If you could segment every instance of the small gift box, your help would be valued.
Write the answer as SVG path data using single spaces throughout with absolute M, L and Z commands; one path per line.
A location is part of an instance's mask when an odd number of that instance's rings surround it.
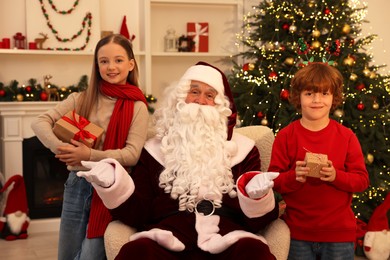
M 306 166 L 310 168 L 309 174 L 306 176 L 320 178 L 320 171 L 322 168 L 323 167 L 327 167 L 328 165 L 327 160 L 328 162 L 328 158 L 326 154 L 322 154 L 307 152 L 305 156 L 305 158 Z
M 53 130 L 54 134 L 62 141 L 70 143 L 70 140 L 73 139 L 82 142 L 90 148 L 94 148 L 98 146 L 102 136 L 104 129 L 90 122 L 83 117 L 78 115 L 75 111 L 71 111 L 66 114 L 59 120 L 55 124 Z
M 208 23 L 198 23 L 190 22 L 188 23 L 187 24 L 187 36 L 191 37 L 195 44 L 194 45 L 191 51 L 194 52 L 208 52 L 209 36 L 209 28 Z

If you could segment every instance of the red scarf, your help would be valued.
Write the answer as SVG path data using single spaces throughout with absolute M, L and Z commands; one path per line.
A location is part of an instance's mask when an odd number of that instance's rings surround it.
M 137 87 L 128 83 L 125 85 L 119 85 L 111 84 L 105 81 L 102 81 L 100 91 L 107 96 L 117 98 L 113 112 L 107 129 L 103 146 L 103 150 L 112 149 L 121 149 L 125 147 L 133 116 L 134 106 L 134 101 L 143 101 L 147 106 L 147 102 L 141 90 Z M 94 192 L 92 198 L 90 214 L 87 234 L 87 238 L 102 237 L 108 224 L 112 219 L 109 210 L 104 205 L 94 189 Z

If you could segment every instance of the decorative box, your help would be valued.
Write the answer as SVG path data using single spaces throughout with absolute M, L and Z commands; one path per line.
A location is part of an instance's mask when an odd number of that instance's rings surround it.
M 78 115 L 75 111 L 70 111 L 55 123 L 53 130 L 54 134 L 62 141 L 70 143 L 70 140 L 73 139 L 81 142 L 91 148 L 94 148 L 98 146 L 102 136 L 104 129 L 90 122 L 83 117 Z
M 306 166 L 310 168 L 309 174 L 306 176 L 320 178 L 320 171 L 322 168 L 323 167 L 327 167 L 328 165 L 327 160 L 328 162 L 328 158 L 327 155 L 323 154 L 322 154 L 307 152 L 305 156 Z
M 191 37 L 195 44 L 193 47 L 192 52 L 208 52 L 208 48 L 209 40 L 208 35 L 209 37 L 209 28 L 208 23 L 198 23 L 190 22 L 188 23 L 187 24 L 187 36 Z

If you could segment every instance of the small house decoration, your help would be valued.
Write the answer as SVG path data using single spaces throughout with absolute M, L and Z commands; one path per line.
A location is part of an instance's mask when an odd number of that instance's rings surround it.
M 178 40 L 175 34 L 175 30 L 171 28 L 170 27 L 167 31 L 167 33 L 164 38 L 164 51 L 167 52 L 177 52 L 178 50 Z
M 26 49 L 26 37 L 19 32 L 17 33 L 13 36 L 14 40 L 14 47 L 17 49 Z
M 191 37 L 192 39 L 195 43 L 191 50 L 193 52 L 208 52 L 209 36 L 209 27 L 208 23 L 204 22 L 200 23 L 189 22 L 188 24 L 187 22 L 187 36 Z

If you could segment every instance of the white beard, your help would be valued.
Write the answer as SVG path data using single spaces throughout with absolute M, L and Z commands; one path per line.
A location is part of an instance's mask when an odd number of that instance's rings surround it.
M 6 215 L 7 221 L 7 223 L 13 235 L 14 234 L 18 234 L 22 231 L 22 227 L 26 221 L 29 221 L 27 214 L 20 211 L 16 211 L 16 212 Z
M 222 195 L 228 192 L 231 196 L 235 196 L 233 175 L 232 177 L 230 162 L 231 155 L 226 148 L 227 142 L 227 116 L 219 112 L 214 106 L 200 105 L 192 103 L 188 104 L 181 102 L 176 106 L 178 111 L 172 121 L 172 125 L 168 129 L 167 133 L 162 139 L 162 151 L 165 161 L 165 169 L 160 176 L 160 187 L 164 188 L 165 192 L 170 193 L 173 199 L 179 199 L 179 210 L 186 210 L 193 211 L 195 204 L 198 199 L 210 199 L 218 207 L 222 204 Z

